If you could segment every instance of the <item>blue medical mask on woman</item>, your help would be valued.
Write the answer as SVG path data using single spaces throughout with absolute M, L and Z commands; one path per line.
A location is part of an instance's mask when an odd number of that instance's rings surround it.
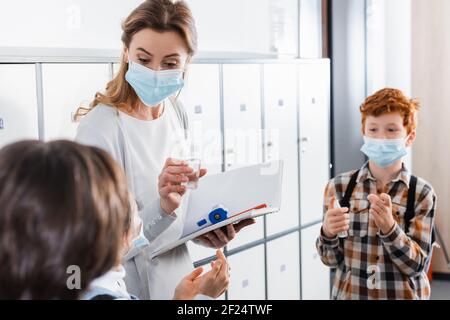
M 407 138 L 397 139 L 377 139 L 371 138 L 364 136 L 364 144 L 360 150 L 371 160 L 376 163 L 379 167 L 383 168 L 387 167 L 403 157 L 408 153 L 406 149 L 406 144 Z
M 129 61 L 128 71 L 126 72 L 125 79 L 133 88 L 140 99 L 146 106 L 151 107 L 155 106 L 178 91 L 181 90 L 184 85 L 183 74 L 183 70 L 179 69 L 173 70 L 169 70 L 155 71 L 132 61 Z

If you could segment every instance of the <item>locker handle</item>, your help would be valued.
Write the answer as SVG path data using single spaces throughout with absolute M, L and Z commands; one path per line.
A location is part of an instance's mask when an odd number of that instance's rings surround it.
M 200 105 L 196 105 L 194 108 L 195 112 L 194 110 L 195 114 L 201 114 L 202 112 L 202 106 Z
M 235 152 L 233 148 L 227 148 L 226 150 L 226 154 L 228 155 L 230 154 L 234 154 Z M 228 167 L 230 167 L 234 164 L 229 162 L 225 165 Z
M 309 142 L 309 141 L 308 137 L 302 137 L 301 140 L 302 145 L 301 146 L 301 151 L 302 153 L 306 153 L 307 150 L 305 144 Z

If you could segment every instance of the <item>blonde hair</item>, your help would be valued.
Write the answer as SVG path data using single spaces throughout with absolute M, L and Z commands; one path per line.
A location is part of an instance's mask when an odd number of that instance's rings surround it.
M 188 55 L 193 56 L 197 50 L 197 33 L 194 20 L 191 12 L 185 1 L 161 0 L 147 0 L 131 12 L 122 25 L 122 34 L 121 39 L 125 48 L 129 48 L 133 36 L 138 32 L 147 28 L 160 32 L 172 31 L 176 32 L 185 40 L 188 50 Z M 77 121 L 99 104 L 105 104 L 120 109 L 131 111 L 137 106 L 138 98 L 134 90 L 125 79 L 125 75 L 128 69 L 128 63 L 122 55 L 120 68 L 116 76 L 107 84 L 105 93 L 97 92 L 94 99 L 89 105 L 89 107 L 79 107 L 75 114 L 74 118 Z

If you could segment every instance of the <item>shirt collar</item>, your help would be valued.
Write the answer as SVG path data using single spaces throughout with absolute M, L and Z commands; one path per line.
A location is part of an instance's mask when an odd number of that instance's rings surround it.
M 367 161 L 363 166 L 361 169 L 357 179 L 357 182 L 364 182 L 368 180 L 376 181 L 369 169 L 369 162 Z M 400 181 L 404 183 L 409 188 L 409 184 L 411 175 L 404 163 L 402 163 L 402 168 L 397 177 L 392 180 L 393 183 Z
M 123 266 L 121 265 L 116 268 L 109 271 L 103 275 L 95 279 L 91 282 L 90 287 L 98 287 L 103 288 L 116 293 L 123 296 L 129 296 L 123 279 L 125 278 L 126 272 Z

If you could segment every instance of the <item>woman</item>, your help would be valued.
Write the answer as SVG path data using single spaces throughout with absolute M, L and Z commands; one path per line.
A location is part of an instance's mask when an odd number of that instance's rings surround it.
M 80 109 L 77 115 L 82 117 L 76 139 L 82 143 L 98 146 L 108 151 L 125 170 L 129 186 L 139 206 L 139 215 L 143 221 L 143 232 L 125 258 L 124 265 L 127 272 L 126 283 L 131 293 L 142 299 L 170 299 L 177 284 L 184 276 L 194 268 L 185 244 L 151 260 L 151 254 L 160 247 L 179 238 L 183 227 L 183 215 L 182 204 L 186 190 L 182 182 L 187 182 L 192 171 L 182 159 L 188 156 L 183 153 L 188 126 L 186 113 L 176 100 L 177 93 L 181 90 L 187 67 L 197 49 L 197 36 L 193 17 L 187 5 L 182 1 L 158 0 L 148 0 L 135 9 L 124 22 L 122 28 L 123 55 L 119 72 L 108 85 L 104 94 L 98 93 L 88 109 Z M 234 226 L 229 225 L 226 231 L 216 230 L 196 239 L 197 243 L 216 248 L 222 247 L 235 237 L 236 232 L 255 221 L 251 219 Z M 206 175 L 206 170 L 201 168 L 200 177 Z

